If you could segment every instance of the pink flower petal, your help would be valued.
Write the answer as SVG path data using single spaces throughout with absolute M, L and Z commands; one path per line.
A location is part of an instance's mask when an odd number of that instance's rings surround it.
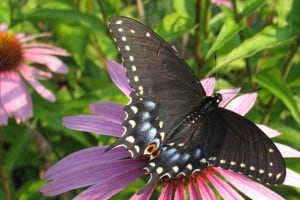
M 130 155 L 126 149 L 124 148 L 120 148 L 112 149 L 108 152 L 104 153 L 108 148 L 108 146 L 104 146 L 100 147 L 93 147 L 81 150 L 77 152 L 71 154 L 64 158 L 55 165 L 46 171 L 45 177 L 49 180 L 53 180 L 66 175 L 67 171 L 69 174 L 70 168 L 74 167 L 74 163 L 80 167 L 81 166 L 87 167 L 89 164 L 93 165 L 95 164 L 99 165 L 108 163 L 113 162 L 122 158 L 128 157 Z
M 223 89 L 217 92 L 220 93 L 222 96 L 222 100 L 219 105 L 219 107 L 223 107 L 230 101 L 239 93 L 240 89 L 241 88 L 237 88 L 233 89 Z
M 106 63 L 107 69 L 109 73 L 112 80 L 119 89 L 127 96 L 129 96 L 132 90 L 128 82 L 128 79 L 124 67 L 112 60 L 108 60 Z
M 158 199 L 159 200 L 171 200 L 172 198 L 173 185 L 171 183 L 167 182 L 164 186 L 163 190 L 160 195 Z
M 94 185 L 77 196 L 74 200 L 93 200 L 108 199 L 128 185 L 138 177 L 140 176 L 142 172 L 138 170 L 133 170 L 128 172 L 122 173 L 120 175 L 116 176 L 113 177 L 103 183 L 102 181 L 98 181 L 101 182 L 95 185 Z
M 300 151 L 299 151 L 288 146 L 283 144 L 275 143 L 276 147 L 278 148 L 281 153 L 283 157 L 288 158 L 300 158 Z
M 33 48 L 26 48 L 25 50 L 26 54 L 37 55 L 43 54 L 44 55 L 55 55 L 64 56 L 68 56 L 67 52 L 65 51 L 57 51 L 56 49 L 42 48 L 35 47 Z
M 237 173 L 226 170 L 224 170 L 220 168 L 216 168 L 214 169 L 218 172 L 235 187 L 246 195 L 250 198 L 253 199 L 268 200 L 272 199 L 273 200 L 279 200 L 283 199 L 283 198 L 268 188 L 244 176 Z
M 31 117 L 32 117 L 32 103 L 31 98 L 25 84 L 18 74 L 12 71 L 8 72 L 6 72 L 0 73 L 0 105 L 2 109 L 1 113 L 2 122 L 5 122 L 5 115 L 10 116 L 14 115 L 16 119 L 17 123 L 19 123 Z
M 177 183 L 174 197 L 174 200 L 183 200 L 185 199 L 184 192 L 184 185 L 182 183 L 178 182 L 178 185 Z
M 52 196 L 61 193 L 75 189 L 92 185 L 98 184 L 101 182 L 105 185 L 107 181 L 116 176 L 119 176 L 127 172 L 136 171 L 142 174 L 141 170 L 142 166 L 138 165 L 137 161 L 129 160 L 119 160 L 106 164 L 98 164 L 91 161 L 80 166 L 74 165 L 70 167 L 70 171 L 68 170 L 61 176 L 47 184 L 41 191 L 48 196 Z M 92 162 L 93 164 L 89 163 Z
M 206 184 L 205 180 L 199 176 L 198 178 L 197 176 L 197 184 L 198 184 L 201 197 L 201 199 L 210 200 L 216 200 L 216 196 L 210 187 Z
M 49 53 L 49 54 L 63 56 L 67 56 L 71 55 L 64 49 L 60 48 L 44 43 L 41 43 L 35 42 L 37 43 L 32 43 L 22 44 L 22 47 L 25 48 L 25 52 L 32 51 L 35 53 L 41 53 L 36 49 L 45 50 L 50 50 Z
M 254 104 L 257 97 L 257 93 L 249 93 L 240 96 L 231 101 L 226 107 L 226 109 L 233 111 L 243 116 L 252 108 Z
M 76 116 L 64 117 L 62 121 L 64 126 L 70 129 L 75 130 L 83 131 L 87 132 L 96 133 L 113 136 L 120 137 L 122 134 L 124 129 L 123 128 L 121 124 L 121 122 L 117 123 L 113 120 L 108 119 L 108 120 L 105 119 L 105 115 L 99 116 L 100 115 L 95 116 L 91 115 L 78 115 Z
M 52 77 L 52 73 L 48 72 L 35 68 L 34 67 L 22 64 L 20 65 L 19 65 L 18 69 L 24 73 L 30 78 L 33 78 L 31 77 L 42 80 L 46 79 L 50 79 Z
M 36 79 L 32 73 L 32 70 L 30 70 L 27 68 L 23 66 L 24 67 L 20 67 L 19 70 L 28 83 L 34 88 L 37 93 L 38 93 L 44 98 L 51 102 L 54 102 L 56 99 L 52 92 L 46 88 Z M 38 72 L 37 70 L 36 72 Z
M 106 120 L 108 118 L 112 120 L 116 123 L 118 123 L 118 121 L 121 125 L 125 117 L 125 114 L 123 106 L 112 102 L 99 102 L 90 105 L 90 110 L 93 114 L 101 116 L 101 115 L 105 116 Z
M 15 38 L 16 38 L 20 41 L 27 36 L 25 34 L 21 32 L 22 33 L 19 33 L 15 35 L 14 34 Z
M 144 162 L 126 159 L 124 159 L 124 155 L 128 157 L 128 153 L 123 148 L 123 153 L 118 150 L 113 149 L 103 154 L 96 152 L 102 150 L 101 148 L 97 149 L 90 149 L 76 153 L 68 156 L 67 160 L 63 159 L 59 164 L 49 169 L 46 174 L 46 179 L 53 180 L 41 189 L 41 190 L 45 195 L 50 196 L 56 195 L 60 193 L 74 189 L 102 183 L 104 184 L 113 178 L 132 171 L 142 173 L 142 167 L 144 164 Z M 74 158 L 79 158 L 82 160 L 77 160 Z M 82 157 L 86 154 L 87 158 Z
M 232 8 L 232 4 L 231 1 L 227 0 L 211 0 L 211 4 L 212 3 L 218 6 L 224 5 L 225 7 Z
M 29 62 L 42 64 L 48 67 L 51 71 L 64 74 L 68 73 L 68 68 L 61 60 L 56 57 L 51 55 L 37 54 L 30 54 L 25 52 L 24 55 L 24 60 L 28 61 Z
M 138 194 L 133 195 L 130 199 L 131 200 L 149 200 L 156 186 L 156 184 L 153 184 L 153 185 L 146 189 L 143 193 L 138 195 Z
M 19 41 L 22 43 L 38 38 L 44 37 L 48 37 L 52 34 L 48 33 L 43 33 L 39 34 L 35 34 L 26 36 L 23 34 L 22 33 L 23 37 L 19 37 Z
M 211 78 L 207 78 L 201 81 L 201 83 L 206 93 L 206 96 L 211 96 L 213 93 L 215 85 L 215 78 L 213 77 L 209 77 Z
M 235 189 L 234 189 L 229 185 L 218 177 L 211 173 L 206 173 L 206 177 L 212 184 L 220 194 L 223 198 L 224 199 L 232 200 L 239 199 L 243 199 L 243 197 L 238 193 L 237 193 Z
M 286 177 L 284 182 L 283 184 L 295 187 L 300 187 L 300 174 L 293 171 L 289 169 L 287 169 Z
M 190 200 L 196 200 L 201 199 L 200 196 L 199 192 L 195 186 L 193 182 L 190 181 L 188 185 L 189 194 Z
M 276 130 L 264 125 L 260 124 L 256 124 L 267 136 L 271 138 L 279 136 L 281 133 Z
M 6 24 L 1 23 L 0 26 L 0 32 L 6 32 L 8 27 L 7 26 Z

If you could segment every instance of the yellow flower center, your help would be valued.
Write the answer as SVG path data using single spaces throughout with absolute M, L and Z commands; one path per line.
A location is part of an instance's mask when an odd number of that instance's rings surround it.
M 6 32 L 0 32 L 0 72 L 12 70 L 17 68 L 18 64 L 21 62 L 22 58 L 22 47 L 19 41 L 12 35 Z

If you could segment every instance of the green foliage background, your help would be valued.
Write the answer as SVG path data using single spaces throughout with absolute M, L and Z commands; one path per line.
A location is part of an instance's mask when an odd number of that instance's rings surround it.
M 300 102 L 300 56 L 299 52 L 300 36 L 300 0 L 261 0 L 233 1 L 233 9 L 213 5 L 207 0 L 193 0 L 189 1 L 179 0 L 152 1 L 114 0 L 20 0 L 1 0 L 0 5 L 0 22 L 8 24 L 12 33 L 23 32 L 27 34 L 45 32 L 53 33 L 47 42 L 66 49 L 72 56 L 63 59 L 70 69 L 70 74 L 63 76 L 57 75 L 50 81 L 42 82 L 55 93 L 58 100 L 54 103 L 47 102 L 30 89 L 33 97 L 34 117 L 26 124 L 17 125 L 14 119 L 9 120 L 9 125 L 3 128 L 3 145 L 5 165 L 9 175 L 9 181 L 13 199 L 70 199 L 82 190 L 74 191 L 57 197 L 47 198 L 42 196 L 38 189 L 45 183 L 41 178 L 47 167 L 69 154 L 83 148 L 111 143 L 115 140 L 108 137 L 72 131 L 62 126 L 61 117 L 89 113 L 89 104 L 98 101 L 113 101 L 125 104 L 128 100 L 112 83 L 105 68 L 105 59 L 113 59 L 120 62 L 120 57 L 108 32 L 107 21 L 110 17 L 120 15 L 134 18 L 147 24 L 170 43 L 175 45 L 199 78 L 216 75 L 217 71 L 219 88 L 227 88 L 242 87 L 242 92 L 249 92 L 260 88 L 258 101 L 247 117 L 258 123 L 263 123 L 283 133 L 274 140 L 300 150 L 300 116 L 299 112 Z M 299 199 L 300 189 L 285 186 L 271 187 L 287 199 Z M 127 199 L 140 188 L 144 180 L 139 179 L 119 194 L 113 199 Z M 287 166 L 300 173 L 299 159 L 286 159 Z M 0 186 L 0 200 L 5 198 L 2 180 Z M 138 7 L 136 2 L 142 2 L 142 6 Z

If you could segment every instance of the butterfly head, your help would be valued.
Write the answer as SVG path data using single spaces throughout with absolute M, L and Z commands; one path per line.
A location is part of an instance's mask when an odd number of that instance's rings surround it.
M 213 97 L 213 101 L 217 104 L 219 104 L 222 100 L 222 95 L 220 93 L 216 93 L 211 97 Z

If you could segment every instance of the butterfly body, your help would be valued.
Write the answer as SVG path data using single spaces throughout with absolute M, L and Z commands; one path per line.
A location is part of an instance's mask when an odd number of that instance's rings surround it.
M 222 99 L 222 95 L 217 93 L 212 96 L 207 96 L 200 82 L 184 61 L 172 47 L 146 26 L 134 20 L 124 17 L 115 17 L 110 20 L 111 32 L 121 52 L 129 82 L 133 90 L 130 95 L 130 101 L 124 108 L 126 115 L 123 125 L 125 130 L 122 136 L 111 148 L 123 146 L 130 152 L 133 159 L 148 158 L 144 169 L 151 175 L 143 190 L 162 178 L 176 179 L 180 177 L 189 177 L 194 173 L 198 172 L 210 166 L 220 167 L 238 172 L 264 182 L 262 183 L 278 184 L 283 182 L 285 177 L 285 164 L 279 151 L 270 139 L 252 122 L 236 113 L 218 106 Z

